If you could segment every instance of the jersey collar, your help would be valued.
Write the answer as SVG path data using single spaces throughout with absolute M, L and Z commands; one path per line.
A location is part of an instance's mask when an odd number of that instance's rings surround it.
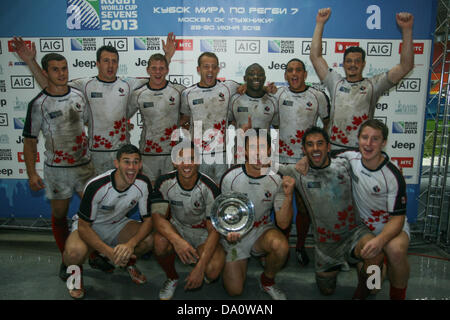
M 96 77 L 99 82 L 106 83 L 113 83 L 117 81 L 118 79 L 117 75 L 116 78 L 116 79 L 112 81 L 105 81 L 101 80 L 97 75 Z
M 115 174 L 117 170 L 118 169 L 114 169 L 111 173 L 110 177 L 112 185 L 115 191 L 119 193 L 123 193 L 127 191 L 128 191 L 128 190 L 132 185 L 132 184 L 125 189 L 126 190 L 121 191 L 116 188 L 115 175 Z
M 372 169 L 367 168 L 364 164 L 362 160 L 362 157 L 360 160 L 363 167 L 367 170 L 371 172 L 379 171 L 382 167 L 386 165 L 390 160 L 389 156 L 383 151 L 382 152 L 383 157 L 384 155 L 384 159 L 383 161 L 377 168 L 372 170 Z

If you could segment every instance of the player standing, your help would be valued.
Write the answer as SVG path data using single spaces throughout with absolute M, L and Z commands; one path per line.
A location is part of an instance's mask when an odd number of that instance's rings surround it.
M 48 86 L 36 96 L 29 104 L 23 133 L 24 139 L 24 155 L 30 187 L 34 192 L 45 188 L 46 197 L 50 200 L 52 215 L 52 231 L 57 245 L 62 255 L 66 240 L 69 235 L 69 229 L 67 221 L 67 215 L 71 198 L 76 191 L 80 196 L 87 181 L 94 176 L 95 172 L 89 156 L 87 136 L 85 130 L 85 124 L 88 119 L 88 112 L 87 103 L 82 92 L 67 85 L 68 77 L 67 61 L 64 56 L 55 53 L 45 54 L 42 60 L 42 70 L 48 80 Z M 44 181 L 36 171 L 37 141 L 41 131 L 45 140 Z M 60 273 L 65 277 L 65 266 L 61 264 Z
M 403 12 L 396 15 L 396 22 L 402 32 L 402 48 L 399 63 L 387 72 L 368 78 L 362 76 L 365 65 L 365 51 L 359 47 L 350 47 L 345 50 L 343 61 L 343 66 L 345 73 L 345 78 L 330 68 L 322 55 L 322 37 L 324 26 L 331 14 L 331 8 L 319 9 L 316 19 L 316 25 L 311 44 L 310 59 L 319 78 L 328 89 L 331 99 L 330 124 L 328 128 L 332 146 L 332 150 L 339 150 L 358 147 L 357 133 L 361 124 L 366 120 L 373 118 L 377 101 L 384 92 L 399 82 L 414 66 L 414 57 L 412 33 L 413 23 L 413 15 Z
M 185 87 L 181 85 L 171 83 L 165 79 L 169 71 L 169 66 L 164 56 L 160 54 L 153 54 L 148 61 L 147 71 L 150 76 L 148 83 L 133 91 L 130 102 L 129 119 L 138 109 L 142 118 L 143 128 L 141 132 L 140 145 L 140 150 L 143 156 L 143 173 L 149 177 L 153 185 L 159 176 L 173 170 L 171 155 L 172 147 L 176 142 L 171 140 L 172 132 L 178 129 L 181 94 Z

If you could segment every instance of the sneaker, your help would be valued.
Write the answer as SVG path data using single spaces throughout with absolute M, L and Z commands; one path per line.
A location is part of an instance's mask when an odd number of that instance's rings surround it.
M 340 270 L 344 272 L 346 272 L 350 271 L 350 267 L 348 263 L 346 262 L 343 263 L 339 266 L 341 267 Z
M 178 279 L 166 279 L 166 280 L 163 285 L 164 286 L 160 289 L 159 296 L 160 300 L 170 300 L 173 298 L 176 288 L 178 284 Z M 206 276 L 205 279 L 206 281 Z
M 265 292 L 271 296 L 273 300 L 287 300 L 287 298 L 284 292 L 275 284 L 271 286 L 265 286 L 260 282 L 259 281 L 262 292 Z
M 309 258 L 306 252 L 306 251 L 305 247 L 303 247 L 299 249 L 296 249 L 296 253 L 297 259 L 300 265 L 304 267 L 308 265 L 309 263 Z
M 66 282 L 70 275 L 71 274 L 67 273 L 67 268 L 64 263 L 61 263 L 59 271 L 59 276 L 62 281 Z
M 89 257 L 89 265 L 94 269 L 98 269 L 106 273 L 111 273 L 113 272 L 115 268 L 108 260 L 108 259 L 98 254 L 93 258 Z
M 127 266 L 126 269 L 128 272 L 133 282 L 137 284 L 143 284 L 147 282 L 146 276 L 135 266 L 137 265 L 129 265 L 131 266 Z

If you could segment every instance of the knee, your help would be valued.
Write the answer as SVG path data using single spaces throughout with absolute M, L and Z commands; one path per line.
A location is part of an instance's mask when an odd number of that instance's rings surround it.
M 388 245 L 385 249 L 385 253 L 387 257 L 389 264 L 394 266 L 400 263 L 401 263 L 407 259 L 407 247 L 402 245 L 397 244 L 397 245 L 393 244 L 392 245 Z
M 229 286 L 225 285 L 225 288 L 229 296 L 234 297 L 242 295 L 243 291 L 243 286 L 233 285 L 234 286 Z
M 79 265 L 83 263 L 85 258 L 87 254 L 87 250 L 86 250 L 80 246 L 66 246 L 64 253 L 64 263 L 67 265 Z
M 285 237 L 278 237 L 271 240 L 270 247 L 271 251 L 279 255 L 280 256 L 287 256 L 289 249 L 289 245 Z
M 140 251 L 142 251 L 147 252 L 153 248 L 153 243 L 154 243 L 152 235 L 149 235 L 140 242 L 137 249 Z

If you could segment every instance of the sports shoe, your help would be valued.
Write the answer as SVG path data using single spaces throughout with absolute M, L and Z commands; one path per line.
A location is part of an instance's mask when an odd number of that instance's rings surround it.
M 178 284 L 178 279 L 166 279 L 161 289 L 160 288 L 159 296 L 160 300 L 170 300 L 173 298 L 176 288 Z
M 135 266 L 137 265 L 129 265 L 131 266 L 127 266 L 126 269 L 128 272 L 133 282 L 137 284 L 143 284 L 147 282 L 146 276 Z
M 63 264 L 65 263 L 61 263 L 59 271 L 59 277 L 60 277 L 62 281 L 66 282 L 70 275 L 71 274 L 67 273 L 67 267 Z
M 260 282 L 259 282 L 262 291 L 265 292 L 271 296 L 273 300 L 287 300 L 287 298 L 285 294 L 276 284 L 269 286 L 265 286 Z
M 89 265 L 94 269 L 98 269 L 106 273 L 111 273 L 113 272 L 115 268 L 108 260 L 108 259 L 98 254 L 96 254 L 94 258 L 89 257 Z
M 297 259 L 300 265 L 304 267 L 308 265 L 309 263 L 309 258 L 306 252 L 306 251 L 305 247 L 303 247 L 299 249 L 296 249 L 296 253 Z

